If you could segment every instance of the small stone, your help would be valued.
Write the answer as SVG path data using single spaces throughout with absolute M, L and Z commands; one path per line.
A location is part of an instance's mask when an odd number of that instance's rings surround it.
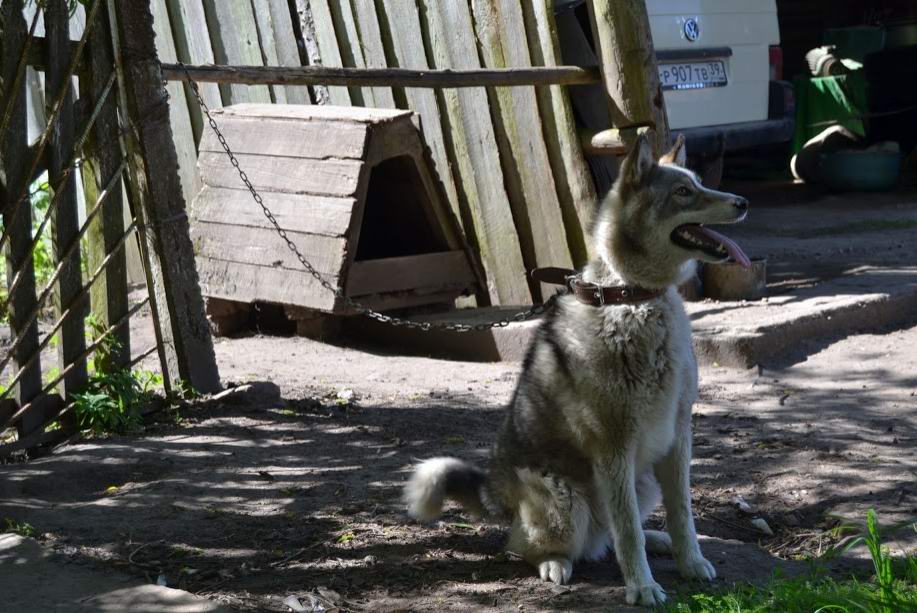
M 773 536 L 774 532 L 769 525 L 764 519 L 759 517 L 756 517 L 751 520 L 751 524 L 760 531 L 765 534 L 769 536 Z

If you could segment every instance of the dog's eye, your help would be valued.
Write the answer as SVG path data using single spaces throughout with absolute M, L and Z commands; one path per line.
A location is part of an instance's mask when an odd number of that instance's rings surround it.
M 675 194 L 681 197 L 687 197 L 692 195 L 692 190 L 685 186 L 680 186 L 675 189 Z

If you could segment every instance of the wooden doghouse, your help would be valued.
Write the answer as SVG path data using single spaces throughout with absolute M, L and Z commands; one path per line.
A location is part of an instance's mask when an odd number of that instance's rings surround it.
M 374 309 L 387 310 L 454 301 L 461 294 L 475 291 L 478 283 L 458 223 L 443 197 L 419 131 L 417 115 L 409 111 L 353 107 L 241 104 L 214 111 L 216 121 L 248 177 L 291 240 L 332 285 L 344 288 L 345 294 Z M 200 281 L 212 319 L 230 321 L 241 305 L 262 302 L 284 305 L 288 312 L 306 319 L 309 313 L 350 314 L 344 303 L 312 278 L 265 218 L 212 131 L 206 130 L 201 142 L 198 163 L 202 188 L 193 202 L 192 233 Z

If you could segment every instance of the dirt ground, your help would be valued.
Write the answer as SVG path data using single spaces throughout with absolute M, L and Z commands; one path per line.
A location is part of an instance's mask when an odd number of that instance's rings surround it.
M 406 519 L 399 500 L 400 488 L 414 459 L 443 453 L 483 461 L 515 381 L 519 365 L 456 362 L 380 355 L 320 344 L 306 339 L 257 336 L 216 341 L 217 356 L 226 382 L 265 382 L 219 401 L 200 401 L 182 411 L 179 422 L 164 416 L 140 435 L 91 440 L 71 445 L 46 458 L 0 467 L 0 515 L 31 523 L 63 562 L 155 579 L 162 573 L 169 585 L 205 595 L 242 610 L 287 611 L 282 601 L 290 595 L 352 610 L 392 611 L 463 610 L 606 610 L 624 604 L 621 577 L 613 560 L 577 566 L 571 586 L 555 587 L 540 583 L 526 564 L 502 553 L 505 528 L 469 520 L 454 509 L 435 525 L 420 526 Z M 796 558 L 815 554 L 837 540 L 825 531 L 840 517 L 854 519 L 875 506 L 885 522 L 917 516 L 917 415 L 914 410 L 917 387 L 917 328 L 885 334 L 855 336 L 823 348 L 806 361 L 777 370 L 704 369 L 695 420 L 694 503 L 703 547 L 724 581 L 765 580 L 776 567 L 790 574 L 808 568 Z M 669 558 L 652 558 L 656 578 L 673 594 L 699 588 L 680 581 Z M 733 504 L 740 495 L 776 533 L 764 536 Z

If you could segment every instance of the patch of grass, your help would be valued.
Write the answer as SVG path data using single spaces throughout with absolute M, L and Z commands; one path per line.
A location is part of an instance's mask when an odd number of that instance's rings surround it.
M 100 344 L 94 356 L 89 362 L 90 377 L 83 391 L 73 395 L 74 411 L 78 428 L 96 434 L 110 432 L 123 433 L 138 429 L 143 421 L 139 410 L 155 397 L 154 389 L 162 384 L 162 376 L 152 372 L 113 367 L 112 355 L 121 349 L 116 337 L 108 336 Z M 91 316 L 87 318 L 87 336 L 98 338 L 106 328 Z
M 5 527 L 3 532 L 14 533 L 24 537 L 32 537 L 37 533 L 36 529 L 30 524 L 25 522 L 20 522 L 12 518 L 7 517 L 3 519 Z
M 866 544 L 873 562 L 875 575 L 866 581 L 855 578 L 834 579 L 823 569 L 816 567 L 807 577 L 785 578 L 777 574 L 763 588 L 744 583 L 723 591 L 690 595 L 668 605 L 664 610 L 670 613 L 768 613 L 778 611 L 788 613 L 896 613 L 917 610 L 917 554 L 910 554 L 901 558 L 893 558 L 882 544 L 876 514 L 871 509 L 867 516 L 867 528 L 863 534 L 844 545 L 843 553 L 860 544 Z

